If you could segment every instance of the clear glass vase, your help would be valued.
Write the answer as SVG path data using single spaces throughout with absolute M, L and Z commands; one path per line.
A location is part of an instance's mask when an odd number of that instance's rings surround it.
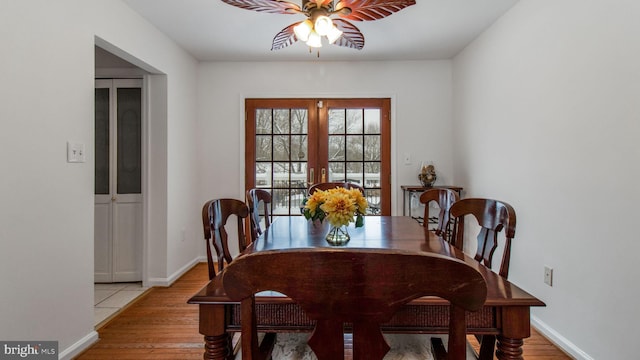
M 330 229 L 325 238 L 328 243 L 332 245 L 344 245 L 350 240 L 350 236 L 348 232 L 348 228 L 346 225 L 336 226 L 331 225 Z

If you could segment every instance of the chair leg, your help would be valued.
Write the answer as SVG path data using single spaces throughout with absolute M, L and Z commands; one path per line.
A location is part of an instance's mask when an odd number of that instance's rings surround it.
M 441 338 L 437 337 L 432 337 L 431 340 L 432 354 L 433 352 L 434 359 L 439 360 L 446 360 L 447 358 L 447 351 L 445 347 Z
M 484 335 L 480 337 L 480 349 L 478 359 L 481 360 L 493 360 L 495 351 L 496 335 Z

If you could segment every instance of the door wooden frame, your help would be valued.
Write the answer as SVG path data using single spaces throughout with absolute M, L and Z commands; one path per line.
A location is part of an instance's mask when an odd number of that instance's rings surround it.
M 326 111 L 318 111 L 320 101 L 323 108 L 334 107 L 354 107 L 353 100 L 358 102 L 357 107 L 368 108 L 379 108 L 381 112 L 381 175 L 380 179 L 381 199 L 381 215 L 391 215 L 392 202 L 391 179 L 391 98 L 354 98 L 245 98 L 245 191 L 254 187 L 256 182 L 254 169 L 255 149 L 255 114 L 254 109 L 259 108 L 261 104 L 268 108 L 277 108 L 279 104 L 284 108 L 308 108 L 309 123 L 318 122 L 318 134 L 315 129 L 308 129 L 308 169 L 315 168 L 314 180 L 309 178 L 311 174 L 307 173 L 307 182 L 318 182 L 320 177 L 320 168 L 328 169 L 328 162 L 325 156 L 317 154 L 327 154 L 327 142 L 321 141 L 310 141 L 322 137 L 327 138 L 328 134 L 326 132 L 328 119 Z

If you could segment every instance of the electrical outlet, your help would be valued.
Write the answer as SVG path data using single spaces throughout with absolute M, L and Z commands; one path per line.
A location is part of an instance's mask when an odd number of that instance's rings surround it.
M 550 286 L 552 286 L 553 274 L 553 268 L 546 266 L 544 268 L 544 283 Z

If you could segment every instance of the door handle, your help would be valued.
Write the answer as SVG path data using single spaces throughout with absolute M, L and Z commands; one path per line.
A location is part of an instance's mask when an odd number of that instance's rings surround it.
M 321 183 L 325 183 L 326 181 L 326 172 L 325 168 L 322 168 L 321 171 Z
M 111 197 L 111 201 L 114 202 L 117 200 L 116 196 L 115 195 Z

